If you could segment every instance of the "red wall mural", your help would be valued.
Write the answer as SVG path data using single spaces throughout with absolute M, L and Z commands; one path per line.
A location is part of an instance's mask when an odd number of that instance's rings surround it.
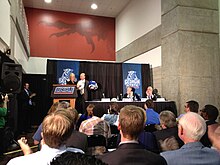
M 52 11 L 48 10 L 44 10 L 29 8 L 25 8 L 29 28 L 30 36 L 30 51 L 32 57 L 45 57 L 60 58 L 77 59 L 96 60 L 100 60 L 115 61 L 115 19 L 108 17 L 103 17 L 80 14 Z

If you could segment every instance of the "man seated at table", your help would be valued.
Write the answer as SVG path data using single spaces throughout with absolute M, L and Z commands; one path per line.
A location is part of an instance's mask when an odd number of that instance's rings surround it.
M 97 157 L 100 159 L 104 162 L 110 165 L 122 165 L 129 164 L 142 165 L 151 164 L 160 165 L 164 165 L 167 163 L 166 162 L 162 157 L 147 150 L 142 146 L 138 143 L 138 136 L 144 129 L 146 117 L 145 112 L 142 108 L 135 106 L 129 105 L 124 107 L 123 107 L 120 112 L 119 119 L 119 124 L 118 129 L 119 127 L 121 137 L 121 141 L 118 148 L 115 151 L 107 153 L 103 155 Z
M 135 93 L 135 88 L 129 86 L 128 85 L 126 94 L 124 94 L 123 98 L 128 98 L 132 100 L 133 101 L 140 101 L 141 100 L 139 96 L 137 96 L 139 95 Z
M 155 101 L 157 99 L 153 93 L 153 88 L 150 86 L 148 86 L 146 92 L 146 97 L 147 99 L 151 99 Z

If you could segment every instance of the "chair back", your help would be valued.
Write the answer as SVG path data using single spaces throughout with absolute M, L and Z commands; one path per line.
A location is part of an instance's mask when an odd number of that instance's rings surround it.
M 88 137 L 87 135 L 88 147 L 102 146 L 105 146 L 106 148 L 106 138 L 102 135 L 89 135 Z

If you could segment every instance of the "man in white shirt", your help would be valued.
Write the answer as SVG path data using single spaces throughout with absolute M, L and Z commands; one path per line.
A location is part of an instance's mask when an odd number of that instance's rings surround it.
M 78 97 L 76 101 L 76 108 L 78 112 L 83 114 L 85 111 L 85 101 L 89 100 L 88 99 L 88 89 L 89 81 L 85 79 L 86 77 L 85 73 L 81 73 L 80 75 L 80 79 L 77 84 L 78 93 Z
M 42 146 L 41 150 L 35 153 L 31 154 L 31 150 L 26 146 L 24 153 L 25 156 L 22 156 L 11 159 L 8 163 L 8 165 L 30 165 L 28 164 L 37 165 L 45 165 L 50 164 L 51 160 L 56 156 L 68 150 L 65 145 L 65 141 L 69 138 L 72 133 L 73 129 L 73 121 L 74 121 L 73 117 L 69 111 L 65 110 L 58 110 L 53 113 L 45 117 L 42 127 Z M 76 149 L 74 148 L 70 150 L 74 152 L 79 152 L 84 153 L 80 149 Z M 20 148 L 24 149 L 22 146 Z

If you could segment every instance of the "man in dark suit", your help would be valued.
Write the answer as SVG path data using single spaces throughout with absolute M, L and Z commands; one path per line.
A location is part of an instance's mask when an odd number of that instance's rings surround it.
M 20 130 L 25 133 L 26 131 L 26 134 L 29 130 L 30 132 L 31 124 L 32 109 L 33 103 L 32 99 L 35 95 L 36 97 L 36 93 L 32 93 L 29 89 L 29 85 L 30 84 L 26 83 L 25 82 L 24 87 L 19 96 L 20 102 L 21 108 L 20 106 L 20 111 L 18 115 L 19 115 L 20 125 Z
M 160 156 L 149 151 L 144 149 L 144 147 L 139 144 L 137 140 L 138 139 L 138 135 L 143 131 L 145 125 L 146 117 L 145 111 L 141 108 L 136 106 L 130 105 L 123 107 L 120 112 L 118 129 L 120 130 L 121 137 L 121 141 L 118 148 L 115 151 L 107 153 L 103 155 L 98 157 L 100 159 L 104 162 L 110 165 L 126 165 L 130 164 L 141 165 L 151 165 L 155 164 L 160 165 L 165 165 L 166 161 Z
M 78 112 L 84 114 L 85 110 L 85 101 L 89 100 L 88 99 L 88 89 L 89 81 L 85 79 L 86 77 L 85 73 L 81 73 L 80 75 L 80 79 L 77 84 L 78 93 L 78 97 L 76 101 L 76 108 Z

